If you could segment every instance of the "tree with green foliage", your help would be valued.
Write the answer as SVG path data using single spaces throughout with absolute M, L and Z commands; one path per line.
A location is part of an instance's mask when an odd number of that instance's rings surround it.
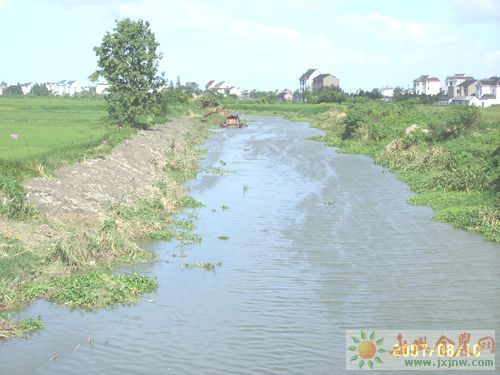
M 453 106 L 450 108 L 449 115 L 444 119 L 434 123 L 430 126 L 433 131 L 433 137 L 440 140 L 444 140 L 461 136 L 466 134 L 478 128 L 480 120 L 480 111 L 478 107 L 474 106 L 469 106 L 461 105 L 459 106 Z
M 31 95 L 38 96 L 48 96 L 50 95 L 50 91 L 49 90 L 45 84 L 41 84 L 35 83 L 32 87 L 30 93 Z
M 160 89 L 164 83 L 164 78 L 158 75 L 158 66 L 162 56 L 156 52 L 159 44 L 155 39 L 155 35 L 150 29 L 150 23 L 142 20 L 134 21 L 128 18 L 117 21 L 112 33 L 106 33 L 100 46 L 94 48 L 98 61 L 98 69 L 89 78 L 95 82 L 102 76 L 109 84 L 108 93 L 106 97 L 109 115 L 114 122 L 121 125 L 138 126 L 137 115 L 154 114 L 159 110 Z
M 340 103 L 346 100 L 347 96 L 340 88 L 333 86 L 329 87 L 322 87 L 315 91 L 312 97 L 311 101 L 315 103 Z
M 18 83 L 17 85 L 13 85 L 9 86 L 4 90 L 3 95 L 8 96 L 18 96 L 23 95 L 22 87 L 21 84 Z
M 222 96 L 212 91 L 206 91 L 198 100 L 200 104 L 201 107 L 204 108 L 216 107 L 220 105 L 220 102 L 222 98 Z

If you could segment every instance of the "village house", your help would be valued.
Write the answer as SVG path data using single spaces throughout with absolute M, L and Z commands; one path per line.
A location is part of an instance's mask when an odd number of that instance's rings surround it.
M 471 76 L 466 76 L 465 73 L 461 73 L 446 77 L 445 82 L 447 92 L 447 96 L 451 98 L 457 96 L 467 96 L 470 94 L 463 94 L 463 92 L 461 92 L 460 85 L 466 81 L 470 81 L 475 79 Z
M 228 89 L 227 88 L 225 94 L 228 96 L 237 96 L 238 98 L 242 98 L 243 96 L 243 95 L 240 89 L 235 87 L 232 87 Z
M 312 84 L 312 91 L 314 92 L 322 88 L 330 87 L 334 87 L 339 88 L 340 84 L 340 80 L 331 74 L 320 74 L 314 78 Z
M 66 95 L 68 96 L 72 96 L 83 91 L 83 89 L 80 82 L 76 80 L 63 80 L 56 83 L 52 83 L 50 82 L 45 84 L 48 90 L 54 95 L 58 96 L 62 96 Z
M 441 90 L 440 85 L 440 81 L 438 78 L 427 75 L 422 75 L 413 81 L 413 90 L 416 95 L 438 95 Z
M 459 105 L 467 105 L 482 106 L 482 101 L 475 96 L 457 96 L 450 99 L 450 104 Z
M 208 90 L 213 89 L 217 82 L 214 80 L 210 80 L 210 82 L 209 80 L 205 86 L 205 90 Z
M 226 90 L 227 90 L 234 86 L 228 82 L 224 81 L 219 81 L 213 88 L 214 90 L 220 94 L 226 96 Z
M 471 105 L 484 107 L 488 107 L 494 105 L 500 105 L 500 77 L 491 77 L 487 79 L 475 80 L 473 79 L 464 81 L 457 86 L 457 91 L 453 92 L 460 95 L 450 98 L 450 104 L 459 105 Z
M 213 91 L 224 96 L 224 97 L 234 95 L 238 97 L 238 98 L 242 98 L 243 94 L 241 90 L 230 83 L 226 81 L 221 81 L 209 80 L 205 86 L 205 90 L 208 91 Z
M 313 79 L 320 75 L 320 72 L 316 69 L 308 69 L 299 79 L 300 88 L 299 89 L 302 94 L 306 92 L 307 91 L 312 91 Z
M 481 99 L 500 99 L 500 77 L 493 76 L 487 79 L 484 79 L 477 81 L 477 97 Z
M 289 90 L 283 90 L 277 94 L 277 100 L 281 102 L 290 101 L 291 101 L 295 98 L 294 97 L 293 93 Z
M 109 85 L 104 83 L 98 83 L 95 87 L 95 91 L 97 95 L 101 95 L 106 94 L 109 87 Z
M 390 87 L 385 87 L 380 89 L 380 94 L 381 92 L 382 97 L 387 98 L 392 98 L 394 95 L 394 88 Z
M 477 87 L 478 81 L 475 79 L 468 79 L 457 85 L 456 88 L 455 92 L 459 94 L 455 96 L 477 96 Z

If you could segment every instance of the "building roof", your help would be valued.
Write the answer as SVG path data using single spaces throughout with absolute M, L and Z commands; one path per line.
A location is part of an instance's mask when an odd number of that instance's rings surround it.
M 319 75 L 313 79 L 313 82 L 321 81 L 326 78 L 326 77 L 331 76 L 335 78 L 337 78 L 331 74 L 321 74 Z
M 314 68 L 311 69 L 309 69 L 298 79 L 301 80 L 305 80 L 309 79 L 312 74 L 316 71 L 318 70 Z
M 458 73 L 451 76 L 446 77 L 446 80 L 461 79 L 475 79 L 471 76 L 466 76 L 465 73 Z
M 479 80 L 479 83 L 483 86 L 495 86 L 500 85 L 500 77 L 493 76 L 495 77 L 490 77 L 489 79 L 485 79 Z
M 466 87 L 471 85 L 477 82 L 477 80 L 473 79 L 468 79 L 458 85 L 460 87 Z
M 492 94 L 486 94 L 482 96 L 481 99 L 496 99 L 496 96 Z
M 428 75 L 421 75 L 421 76 L 414 80 L 413 82 L 425 82 L 429 81 L 440 82 L 440 80 L 436 77 L 431 77 Z
M 457 97 L 451 98 L 452 101 L 463 101 L 480 100 L 475 96 L 461 96 Z
M 209 80 L 205 86 L 205 88 L 208 88 L 212 86 L 215 81 L 216 80 Z

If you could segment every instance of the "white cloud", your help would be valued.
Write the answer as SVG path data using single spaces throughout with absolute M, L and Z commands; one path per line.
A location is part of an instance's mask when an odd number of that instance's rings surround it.
M 9 4 L 9 0 L 0 0 L 0 10 L 6 9 Z
M 496 0 L 453 0 L 453 10 L 458 21 L 465 23 L 477 23 L 492 22 L 500 25 L 500 1 Z

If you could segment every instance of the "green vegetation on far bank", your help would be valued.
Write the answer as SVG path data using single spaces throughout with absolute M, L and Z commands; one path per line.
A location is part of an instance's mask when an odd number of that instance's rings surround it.
M 226 109 L 257 115 L 278 115 L 294 121 L 310 122 L 314 126 L 324 131 L 324 135 L 314 139 L 335 147 L 339 152 L 367 154 L 374 157 L 375 161 L 393 171 L 418 194 L 410 203 L 431 206 L 436 212 L 435 219 L 471 231 L 480 233 L 488 240 L 500 243 L 500 107 L 483 108 L 455 106 L 434 106 L 418 104 L 411 101 L 391 103 L 365 99 L 354 100 L 338 104 L 320 104 L 286 103 L 265 104 L 251 101 L 227 101 L 223 104 Z

